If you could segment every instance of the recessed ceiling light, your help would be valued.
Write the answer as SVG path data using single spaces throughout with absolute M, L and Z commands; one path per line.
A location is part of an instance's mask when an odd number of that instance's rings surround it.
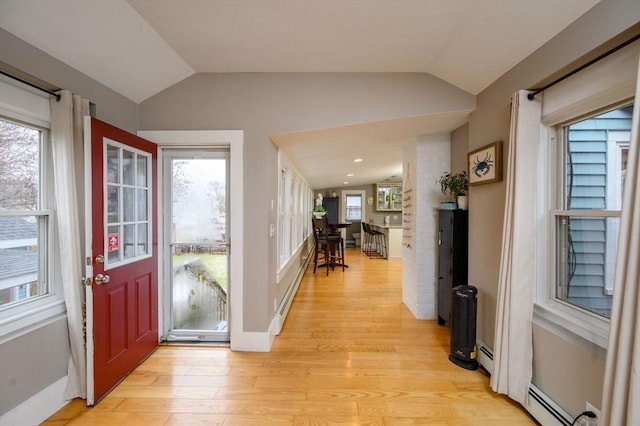
M 345 176 L 349 177 L 354 176 L 354 173 L 349 173 Z
M 355 163 L 361 162 L 364 160 L 361 158 L 357 158 L 352 161 Z
M 343 184 L 345 185 L 350 183 L 348 181 L 344 181 Z

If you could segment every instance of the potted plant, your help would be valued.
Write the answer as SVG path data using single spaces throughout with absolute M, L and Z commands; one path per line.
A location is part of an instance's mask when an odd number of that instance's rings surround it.
M 318 193 L 318 194 L 315 200 L 315 205 L 312 213 L 316 218 L 320 218 L 326 214 L 326 210 L 323 206 L 323 197 L 321 193 Z
M 441 208 L 446 209 L 454 209 L 458 207 L 458 203 L 462 204 L 460 208 L 466 209 L 466 195 L 468 188 L 468 177 L 466 171 L 462 171 L 454 174 L 449 172 L 444 172 L 437 182 L 440 184 L 441 192 L 450 198 L 441 204 Z

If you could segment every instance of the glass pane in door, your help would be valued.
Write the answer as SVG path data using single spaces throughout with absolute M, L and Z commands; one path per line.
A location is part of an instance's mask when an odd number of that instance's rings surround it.
M 209 158 L 187 159 L 174 157 L 170 159 L 171 175 L 171 220 L 170 229 L 171 277 L 171 327 L 169 339 L 218 340 L 215 333 L 221 333 L 226 337 L 228 330 L 228 288 L 227 275 L 228 267 L 227 244 L 227 190 L 227 158 Z
M 104 167 L 105 185 L 105 215 L 106 219 L 105 238 L 105 251 L 107 255 L 106 269 L 119 266 L 136 261 L 138 257 L 146 257 L 150 256 L 149 228 L 151 224 L 148 206 L 150 193 L 149 188 L 150 154 L 105 139 L 104 144 L 106 159 Z

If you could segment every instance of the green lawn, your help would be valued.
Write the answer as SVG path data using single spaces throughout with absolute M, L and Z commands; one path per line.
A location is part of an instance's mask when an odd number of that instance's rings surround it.
M 227 254 L 208 254 L 186 253 L 187 254 L 175 255 L 173 257 L 173 261 L 174 265 L 188 260 L 197 259 L 201 260 L 205 268 L 216 280 L 222 288 L 227 289 Z

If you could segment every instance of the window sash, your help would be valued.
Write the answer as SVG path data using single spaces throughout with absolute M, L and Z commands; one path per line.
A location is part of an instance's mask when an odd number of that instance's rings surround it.
M 0 311 L 5 312 L 10 308 L 16 305 L 24 305 L 50 293 L 49 283 L 50 279 L 49 257 L 51 252 L 52 231 L 52 211 L 47 209 L 50 197 L 47 190 L 47 182 L 51 182 L 48 173 L 49 155 L 48 144 L 44 142 L 48 139 L 48 131 L 31 124 L 16 122 L 9 117 L 0 117 L 3 122 L 8 123 L 13 127 L 26 129 L 37 132 L 28 136 L 31 147 L 25 149 L 32 149 L 38 153 L 35 161 L 25 166 L 27 171 L 33 167 L 36 190 L 33 198 L 29 198 L 18 204 L 19 208 L 6 208 L 0 211 L 0 217 L 12 217 L 17 219 L 15 232 L 29 232 L 24 227 L 29 227 L 31 222 L 36 236 L 26 235 L 22 238 L 16 238 L 16 235 L 7 234 L 7 239 L 0 241 L 0 248 L 12 251 L 6 253 L 7 261 L 21 266 L 20 270 L 10 270 L 8 264 L 6 270 L 8 275 L 3 278 L 2 299 L 0 303 Z M 32 217 L 32 221 L 27 220 Z
M 362 196 L 360 195 L 347 194 L 346 196 L 345 217 L 347 221 L 361 221 L 362 217 Z M 356 200 L 358 201 L 355 203 L 350 203 L 350 201 Z

